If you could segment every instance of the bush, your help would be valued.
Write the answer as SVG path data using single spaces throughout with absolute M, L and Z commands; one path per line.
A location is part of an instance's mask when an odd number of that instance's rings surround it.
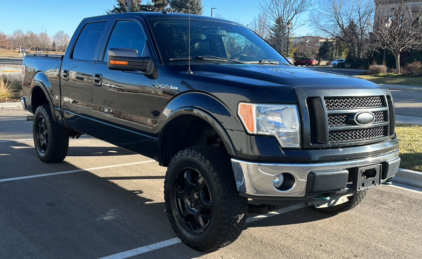
M 0 101 L 6 101 L 12 97 L 12 91 L 9 83 L 6 79 L 1 76 L 0 77 Z
M 387 73 L 387 67 L 384 65 L 372 65 L 370 66 L 369 67 L 369 74 L 371 75 L 383 73 L 383 74 Z
M 402 68 L 402 74 L 414 76 L 421 75 L 422 73 L 422 63 L 418 61 L 416 61 L 407 65 L 406 67 Z
M 409 55 L 409 56 L 405 58 L 404 65 L 411 64 L 409 63 L 414 63 L 416 61 L 422 62 L 422 51 L 418 51 L 412 50 Z
M 345 68 L 346 66 L 345 67 L 346 63 L 347 62 L 341 62 L 343 63 L 338 63 L 336 67 L 339 68 Z
M 364 64 L 359 62 L 352 62 L 350 65 L 351 69 L 352 68 L 358 69 L 364 66 Z

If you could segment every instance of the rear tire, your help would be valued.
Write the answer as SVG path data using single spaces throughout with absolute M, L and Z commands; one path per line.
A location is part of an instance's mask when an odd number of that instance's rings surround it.
M 336 206 L 324 208 L 317 208 L 313 205 L 310 207 L 312 208 L 323 213 L 328 214 L 336 214 L 340 213 L 345 212 L 354 208 L 362 202 L 365 197 L 367 193 L 368 189 L 364 189 L 366 190 L 359 191 L 355 193 L 356 194 L 347 198 L 350 200 L 345 203 Z
M 246 221 L 247 205 L 247 199 L 240 196 L 237 190 L 229 157 L 223 150 L 210 147 L 192 147 L 181 151 L 173 157 L 166 174 L 164 195 L 166 208 L 170 222 L 176 234 L 185 244 L 198 251 L 213 251 L 228 245 L 236 240 L 243 230 Z
M 40 160 L 46 163 L 54 163 L 63 161 L 66 156 L 68 151 L 69 139 L 69 134 L 67 129 L 61 126 L 54 122 L 50 109 L 49 105 L 44 105 L 38 107 L 35 112 L 33 126 L 33 136 L 35 148 L 37 154 Z

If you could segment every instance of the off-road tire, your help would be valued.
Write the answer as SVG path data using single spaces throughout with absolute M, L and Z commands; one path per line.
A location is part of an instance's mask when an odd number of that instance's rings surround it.
M 36 153 L 40 160 L 46 163 L 54 163 L 63 161 L 66 156 L 68 151 L 69 139 L 69 134 L 67 129 L 61 126 L 54 122 L 50 109 L 49 105 L 44 105 L 38 107 L 35 112 L 34 116 L 33 127 L 33 136 Z
M 312 208 L 323 213 L 330 214 L 336 214 L 340 213 L 345 212 L 354 208 L 362 202 L 365 197 L 367 193 L 368 189 L 364 189 L 366 190 L 358 191 L 355 194 L 355 195 L 348 197 L 349 201 L 345 203 L 336 206 L 324 208 L 317 208 L 313 205 L 310 207 Z
M 205 146 L 188 148 L 177 153 L 172 159 L 168 168 L 165 179 L 164 194 L 166 209 L 171 224 L 176 234 L 185 244 L 198 251 L 213 251 L 230 244 L 236 240 L 243 230 L 247 216 L 247 199 L 240 196 L 237 190 L 231 165 L 230 158 L 224 150 Z M 179 177 L 186 168 L 196 170 L 202 175 L 210 195 L 210 217 L 209 215 L 207 226 L 200 230 L 191 230 L 186 224 L 186 219 L 179 213 L 182 199 L 176 195 L 180 195 L 178 182 L 180 182 Z

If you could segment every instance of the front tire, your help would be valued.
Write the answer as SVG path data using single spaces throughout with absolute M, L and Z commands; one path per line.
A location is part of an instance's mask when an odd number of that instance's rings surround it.
M 348 211 L 354 208 L 362 202 L 365 197 L 367 193 L 368 189 L 364 190 L 355 192 L 355 194 L 347 198 L 350 200 L 342 204 L 340 204 L 336 206 L 324 208 L 317 208 L 313 205 L 310 207 L 312 208 L 323 213 L 328 214 L 336 214 Z
M 166 174 L 164 195 L 166 208 L 170 222 L 176 234 L 185 244 L 198 251 L 213 251 L 228 245 L 236 240 L 241 233 L 246 222 L 247 204 L 247 199 L 240 196 L 236 188 L 235 182 L 229 156 L 223 150 L 210 147 L 192 147 L 181 151 L 173 157 Z
M 66 156 L 68 151 L 69 139 L 69 135 L 67 129 L 55 123 L 52 116 L 49 105 L 44 105 L 38 107 L 35 112 L 33 126 L 33 135 L 34 143 L 37 155 L 42 162 L 49 163 L 54 163 L 63 161 Z

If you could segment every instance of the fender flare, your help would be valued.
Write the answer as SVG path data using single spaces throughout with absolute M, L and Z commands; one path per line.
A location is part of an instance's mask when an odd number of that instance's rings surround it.
M 235 125 L 242 126 L 239 121 L 221 101 L 214 97 L 200 92 L 188 92 L 177 97 L 170 101 L 162 113 L 160 121 L 162 122 L 162 126 L 159 132 L 158 145 L 158 161 L 162 161 L 163 157 L 163 151 L 162 147 L 165 133 L 173 120 L 184 115 L 189 115 L 197 117 L 208 123 L 217 133 L 220 137 L 229 155 L 235 157 L 236 155 L 236 149 L 232 140 L 227 132 L 230 128 L 225 127 L 222 125 Z M 217 118 L 214 114 L 218 116 Z
M 42 72 L 37 72 L 34 76 L 31 83 L 31 89 L 30 93 L 31 107 L 33 103 L 34 103 L 32 97 L 33 99 L 33 93 L 34 89 L 39 88 L 41 89 L 46 97 L 49 104 L 52 116 L 54 121 L 57 122 L 56 116 L 54 116 L 55 112 L 54 111 L 53 102 L 52 104 L 51 96 L 53 96 L 53 92 L 51 84 L 47 76 Z M 34 112 L 35 114 L 35 111 L 32 106 L 33 113 Z

